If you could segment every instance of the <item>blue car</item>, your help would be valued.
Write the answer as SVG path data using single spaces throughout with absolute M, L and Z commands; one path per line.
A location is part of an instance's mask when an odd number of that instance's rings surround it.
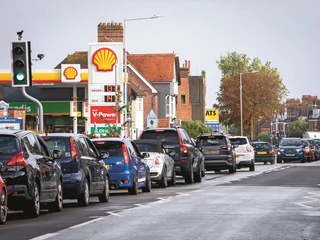
M 150 172 L 149 168 L 147 164 L 142 161 L 143 157 L 141 153 L 135 143 L 131 139 L 127 138 L 97 138 L 95 139 L 91 139 L 94 144 L 100 153 L 101 154 L 106 154 L 108 157 L 104 159 L 105 165 L 108 170 L 110 178 L 110 189 L 128 189 L 128 193 L 131 195 L 137 195 L 140 188 L 144 192 L 151 192 L 151 183 Z
M 277 163 L 287 162 L 294 161 L 301 161 L 302 163 L 306 162 L 306 157 L 303 144 L 300 138 L 283 138 L 277 147 L 278 147 L 277 158 Z

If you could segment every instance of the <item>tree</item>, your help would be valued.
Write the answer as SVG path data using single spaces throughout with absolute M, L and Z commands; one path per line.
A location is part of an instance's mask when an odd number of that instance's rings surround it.
M 191 138 L 195 138 L 201 133 L 211 133 L 212 131 L 212 129 L 208 127 L 206 127 L 204 123 L 199 120 L 195 120 L 197 121 L 182 121 L 181 127 L 186 131 Z
M 288 95 L 288 91 L 283 83 L 279 73 L 277 69 L 272 67 L 270 62 L 267 62 L 263 65 L 259 59 L 255 57 L 252 61 L 246 54 L 239 54 L 235 52 L 226 54 L 228 56 L 221 56 L 219 61 L 217 61 L 218 67 L 221 70 L 222 76 L 220 83 L 219 91 L 217 94 L 217 104 L 214 104 L 213 107 L 219 109 L 219 118 L 222 123 L 229 126 L 233 124 L 240 125 L 241 116 L 240 115 L 240 73 L 242 73 L 242 90 L 243 128 L 245 133 L 252 132 L 254 126 L 258 123 L 261 118 L 268 119 L 272 119 L 276 111 L 279 112 L 282 107 L 284 98 Z M 247 74 L 254 71 L 258 71 L 256 73 Z
M 260 140 L 261 141 L 271 142 L 270 141 L 270 135 L 269 134 L 265 132 L 261 132 L 261 133 L 257 135 L 256 139 Z
M 304 132 L 306 132 L 308 129 L 308 123 L 303 120 L 298 120 L 294 122 L 293 123 L 290 128 L 290 137 L 302 137 Z

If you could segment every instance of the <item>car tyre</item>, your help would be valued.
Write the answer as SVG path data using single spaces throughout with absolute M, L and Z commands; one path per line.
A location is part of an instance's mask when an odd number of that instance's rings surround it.
M 106 176 L 105 184 L 103 192 L 99 195 L 98 194 L 99 200 L 99 202 L 108 202 L 109 200 L 110 195 L 109 180 L 108 176 Z
M 190 169 L 189 171 L 184 174 L 186 174 L 185 177 L 185 183 L 188 184 L 192 184 L 194 180 L 193 164 L 191 164 Z
M 162 177 L 159 183 L 160 187 L 162 188 L 166 188 L 168 185 L 167 174 L 167 170 L 164 166 L 162 172 Z
M 175 169 L 173 166 L 172 173 L 171 181 L 169 181 L 168 185 L 171 186 L 175 186 L 176 184 L 176 174 Z
M 89 197 L 90 199 L 89 190 L 89 186 L 88 179 L 85 179 L 83 183 L 83 192 L 78 196 L 77 200 L 79 205 L 84 207 L 89 205 Z
M 138 195 L 138 190 L 139 192 L 138 185 L 138 177 L 139 176 L 135 175 L 132 187 L 128 189 L 128 194 L 131 195 Z
M 151 180 L 150 173 L 148 170 L 148 175 L 146 181 L 146 183 L 145 187 L 142 188 L 142 192 L 151 192 Z
M 32 195 L 32 197 L 31 201 L 27 201 L 25 208 L 23 210 L 26 215 L 31 218 L 37 218 L 40 214 L 40 199 L 39 188 L 37 183 L 34 183 L 34 187 Z
M 5 192 L 3 188 L 1 191 L 0 198 L 0 225 L 4 225 L 6 221 L 7 217 L 7 212 L 8 212 L 6 200 L 7 198 L 5 197 L 7 197 Z
M 255 171 L 255 164 L 253 160 L 249 168 L 249 171 Z
M 231 165 L 233 166 L 229 167 L 229 174 L 234 174 L 235 173 L 237 168 L 236 167 L 235 165 Z
M 48 211 L 51 212 L 61 212 L 63 207 L 63 193 L 62 184 L 60 180 L 57 186 L 57 193 L 56 198 L 54 202 L 48 204 Z
M 194 181 L 197 182 L 201 182 L 202 180 L 202 173 L 201 168 L 199 165 L 198 168 L 197 172 L 194 177 Z

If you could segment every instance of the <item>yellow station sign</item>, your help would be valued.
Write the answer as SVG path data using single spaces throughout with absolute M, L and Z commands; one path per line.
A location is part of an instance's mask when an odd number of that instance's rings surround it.
M 217 109 L 206 109 L 204 112 L 204 118 L 205 122 L 218 122 L 219 120 L 219 110 Z

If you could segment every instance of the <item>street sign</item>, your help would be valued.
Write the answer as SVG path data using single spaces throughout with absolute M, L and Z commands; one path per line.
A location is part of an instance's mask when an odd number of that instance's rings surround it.
M 274 137 L 271 133 L 270 138 L 270 139 L 274 139 Z
M 157 128 L 158 126 L 158 118 L 153 109 L 151 109 L 147 117 L 147 127 L 150 128 Z
M 219 110 L 217 109 L 205 109 L 204 112 L 204 119 L 206 123 L 213 122 L 219 122 Z
M 220 124 L 218 123 L 206 123 L 206 125 L 205 123 L 206 127 L 210 127 L 213 131 L 214 132 L 220 133 Z

